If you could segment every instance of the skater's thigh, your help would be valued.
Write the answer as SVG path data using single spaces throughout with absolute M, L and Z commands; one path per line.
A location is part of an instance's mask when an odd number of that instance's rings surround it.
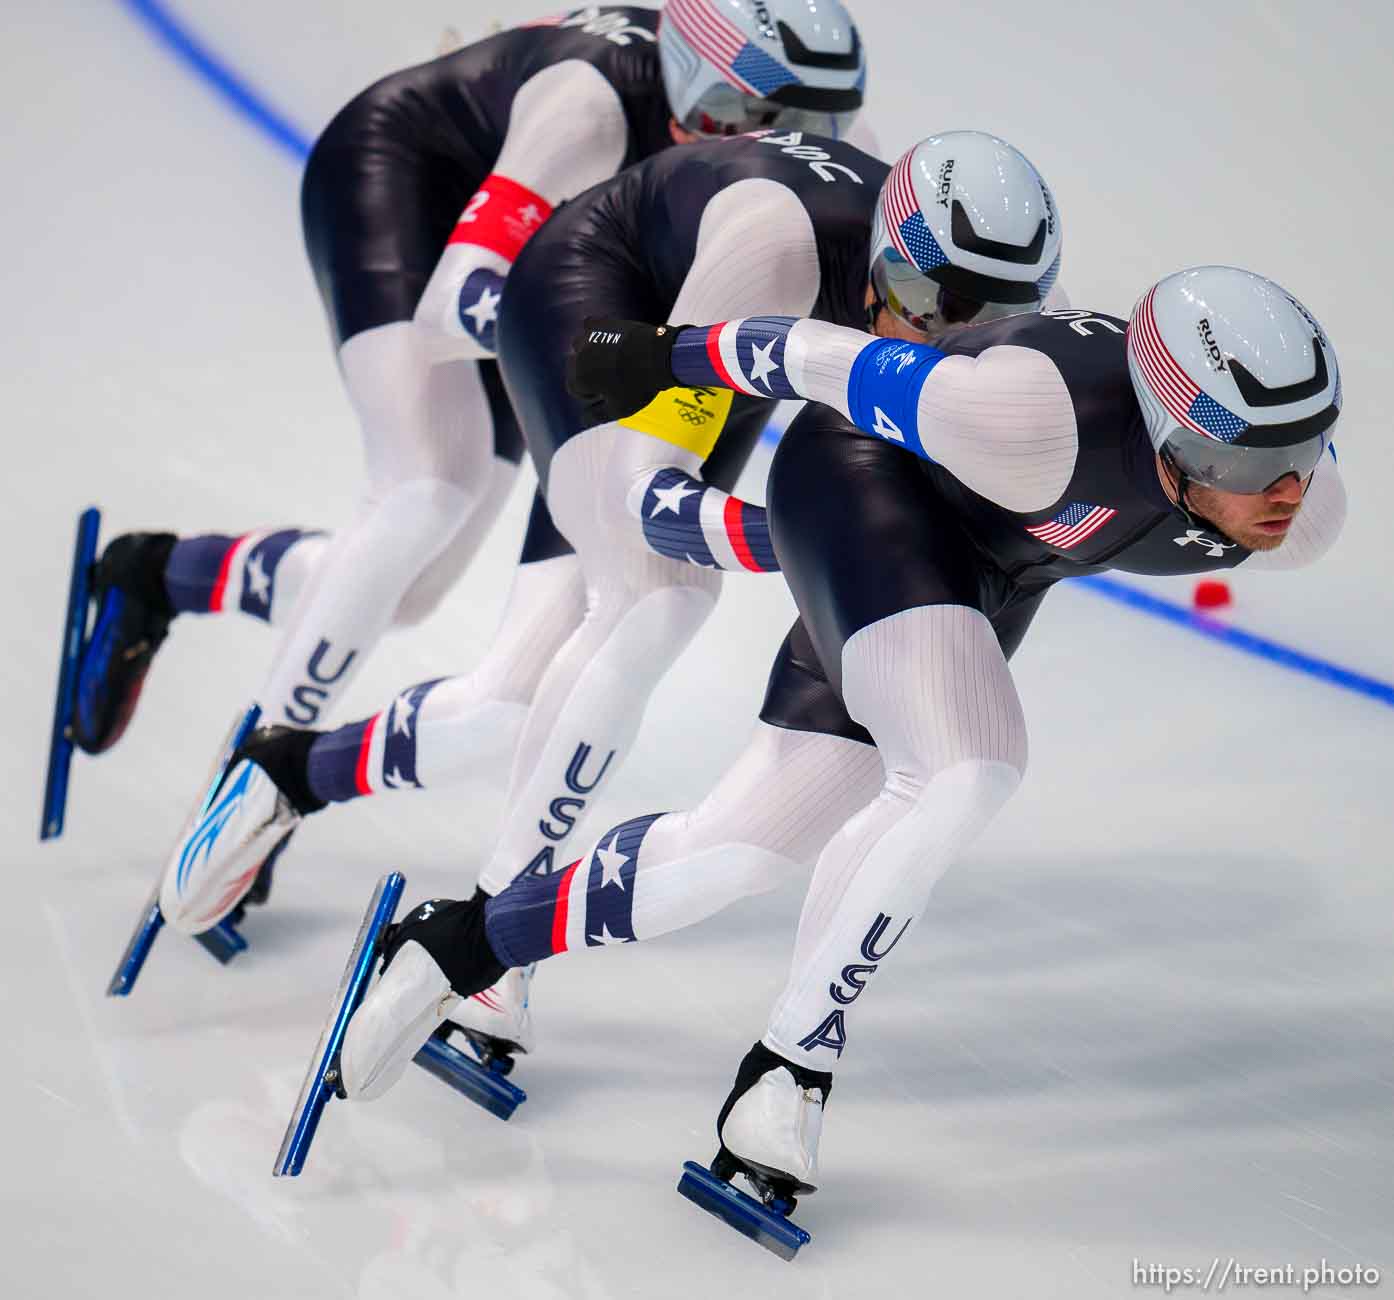
M 834 411 L 811 405 L 791 425 L 773 459 L 768 488 L 772 541 L 816 658 L 831 685 L 841 693 L 842 647 L 858 631 L 893 615 L 922 606 L 960 605 L 992 616 L 1002 598 L 997 579 L 912 456 L 880 440 L 855 434 Z
M 607 423 L 580 431 L 557 450 L 547 488 L 546 504 L 554 524 L 580 558 L 588 589 L 622 593 L 626 603 L 644 593 L 664 588 L 685 588 L 707 592 L 713 600 L 721 587 L 720 571 L 670 559 L 653 551 L 645 542 L 640 524 L 630 512 L 626 499 L 634 483 L 646 481 L 657 468 L 671 464 L 695 473 L 699 465 L 696 455 L 616 423 Z

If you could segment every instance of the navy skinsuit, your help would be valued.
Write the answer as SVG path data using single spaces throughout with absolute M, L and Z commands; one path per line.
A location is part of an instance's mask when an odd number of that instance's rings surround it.
M 831 407 L 810 403 L 790 427 L 774 457 L 768 485 L 768 509 L 773 545 L 801 614 L 775 660 L 761 717 L 774 725 L 830 733 L 872 743 L 870 735 L 847 715 L 840 696 L 842 647 L 855 632 L 883 618 L 920 605 L 957 604 L 977 609 L 989 619 L 1008 658 L 1016 650 L 1049 587 L 1061 579 L 1114 569 L 1139 574 L 1185 574 L 1232 568 L 1251 553 L 1179 509 L 1166 497 L 1128 373 L 1123 320 L 1068 311 L 1055 315 L 1030 314 L 953 331 L 935 345 L 946 354 L 976 355 L 990 347 L 1007 344 L 1041 351 L 1051 358 L 1065 382 L 1075 410 L 1079 447 L 1072 479 L 1055 504 L 1027 515 L 1011 512 L 972 491 L 943 469 L 858 429 Z M 1049 545 L 1027 531 L 1065 515 L 1067 527 L 1087 510 L 1111 511 L 1090 534 L 1067 547 Z
M 410 319 L 465 205 L 493 169 L 507 131 L 513 100 L 520 87 L 539 71 L 569 59 L 593 64 L 618 93 L 630 132 L 625 165 L 671 145 L 656 43 L 636 38 L 623 45 L 578 27 L 538 26 L 507 30 L 435 60 L 391 74 L 360 93 L 332 119 L 313 147 L 302 181 L 301 210 L 307 252 L 326 308 L 336 346 L 363 330 Z M 496 454 L 516 462 L 522 458 L 522 439 L 494 362 L 480 362 L 481 372 L 494 420 Z M 630 26 L 656 32 L 657 10 L 607 6 L 603 12 L 623 14 Z
M 572 339 L 588 315 L 607 315 L 653 321 L 667 320 L 696 253 L 700 221 L 709 201 L 729 185 L 748 178 L 766 178 L 789 187 L 808 210 L 817 244 L 821 287 L 810 316 L 833 324 L 860 326 L 864 323 L 870 235 L 876 197 L 890 168 L 847 144 L 805 134 L 804 144 L 827 152 L 830 161 L 852 170 L 859 182 L 838 171 L 831 182 L 822 179 L 808 163 L 759 138 L 767 133 L 685 145 L 658 155 L 590 189 L 559 209 L 523 249 L 511 272 L 497 327 L 504 378 L 544 488 L 552 456 L 565 441 L 598 422 L 565 389 L 565 361 Z M 772 410 L 772 402 L 736 395 L 726 426 L 702 469 L 703 479 L 730 492 Z M 530 528 L 523 555 L 524 562 L 562 553 Z

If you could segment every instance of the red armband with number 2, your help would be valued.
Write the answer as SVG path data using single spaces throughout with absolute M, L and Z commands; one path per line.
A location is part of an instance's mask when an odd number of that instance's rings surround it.
M 512 261 L 527 241 L 552 213 L 552 206 L 540 195 L 503 175 L 491 174 L 472 197 L 449 239 L 449 244 L 471 244 L 489 249 Z

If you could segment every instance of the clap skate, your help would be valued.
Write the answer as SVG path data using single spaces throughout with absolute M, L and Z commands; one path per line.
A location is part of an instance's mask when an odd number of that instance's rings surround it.
M 817 1153 L 824 1104 L 831 1087 L 831 1075 L 806 1070 L 789 1062 L 757 1043 L 742 1062 L 735 1085 L 718 1118 L 719 1150 L 708 1168 L 692 1160 L 684 1163 L 678 1193 L 785 1260 L 792 1260 L 811 1234 L 790 1220 L 799 1196 L 816 1191 Z M 738 1174 L 744 1177 L 755 1195 L 746 1194 L 731 1183 Z
M 160 900 L 168 869 L 161 876 L 142 908 L 139 919 L 107 988 L 108 996 L 127 996 L 131 992 L 152 947 L 167 918 Z M 176 844 L 173 867 L 177 864 L 194 828 L 204 826 L 232 801 L 233 793 L 223 790 L 230 762 L 242 743 L 253 731 L 260 716 L 260 708 L 254 705 L 233 727 L 214 767 L 205 794 L 187 823 Z M 224 965 L 248 946 L 236 927 L 241 914 L 235 910 L 237 900 L 194 938 Z M 249 875 L 252 888 L 262 879 L 262 868 L 271 865 L 284 845 L 283 841 L 269 851 Z M 264 888 L 269 890 L 269 870 L 264 878 Z
M 501 1119 L 508 1119 L 527 1094 L 502 1077 L 512 1068 L 511 1052 L 490 1053 L 479 1060 L 447 1041 L 452 1031 L 469 1033 L 451 1020 L 457 1007 L 470 996 L 454 991 L 463 987 L 472 993 L 492 988 L 505 974 L 483 941 L 483 896 L 460 902 L 434 900 L 418 906 L 402 923 L 392 924 L 405 882 L 399 872 L 383 877 L 373 895 L 317 1045 L 273 1170 L 278 1177 L 299 1175 L 325 1107 L 332 1098 L 375 1099 L 390 1089 L 413 1061 Z M 384 973 L 369 993 L 372 971 L 381 959 Z M 431 951 L 440 953 L 451 973 L 447 974 Z
M 459 1000 L 416 1057 L 416 1063 L 500 1118 L 507 1119 L 527 1095 L 514 1085 L 501 1083 L 514 1070 L 516 1054 L 527 1054 L 534 1044 L 529 1004 L 529 990 L 533 967 L 509 969 L 495 985 Z M 475 1070 L 461 1071 L 460 1055 L 449 1042 L 451 1036 L 463 1037 L 479 1066 L 491 1076 L 489 1088 L 481 1089 Z M 451 1056 L 441 1051 L 442 1047 L 450 1048 Z
M 120 739 L 133 714 L 152 658 L 166 637 L 173 612 L 160 577 L 175 537 L 171 534 L 125 534 L 109 543 L 99 561 L 95 560 L 101 513 L 93 506 L 80 514 L 70 577 L 39 839 L 55 838 L 63 832 L 71 758 L 75 747 L 93 755 L 107 750 Z

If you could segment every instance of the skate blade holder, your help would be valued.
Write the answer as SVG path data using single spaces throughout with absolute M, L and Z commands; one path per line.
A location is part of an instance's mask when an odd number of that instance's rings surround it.
M 166 922 L 158 906 L 158 888 L 147 902 L 141 918 L 106 989 L 107 996 L 126 996 L 130 994 L 158 933 Z M 195 940 L 224 966 L 249 945 L 230 920 L 224 919 L 215 926 L 195 936 Z
M 339 1058 L 349 1022 L 364 999 L 376 962 L 382 935 L 394 918 L 406 883 L 402 873 L 392 872 L 380 879 L 370 900 L 310 1064 L 273 1168 L 273 1176 L 299 1176 L 324 1110 L 330 1100 L 340 1095 Z
M 106 990 L 108 996 L 129 996 L 165 920 L 159 906 L 160 885 L 164 871 L 143 906 L 137 923 Z M 202 800 L 181 831 L 178 843 L 182 843 L 185 837 L 211 804 L 231 755 L 256 725 L 260 717 L 260 706 L 253 705 L 234 725 L 223 746 Z M 211 928 L 195 936 L 195 940 L 224 966 L 248 947 L 247 941 L 238 931 L 234 920 L 228 916 Z
M 63 831 L 73 750 L 72 729 L 76 709 L 79 666 L 86 646 L 92 573 L 95 560 L 101 517 L 97 507 L 90 507 L 79 515 L 60 654 L 59 675 L 51 732 L 39 837 L 43 841 L 60 836 Z
M 508 1120 L 519 1105 L 526 1101 L 526 1092 L 502 1077 L 513 1064 L 506 1058 L 498 1058 L 483 1065 L 442 1037 L 433 1035 L 414 1058 L 416 1064 L 501 1120 Z
M 791 1199 L 774 1198 L 767 1204 L 739 1190 L 711 1169 L 695 1161 L 685 1161 L 677 1189 L 679 1194 L 784 1260 L 793 1260 L 801 1247 L 811 1241 L 811 1235 L 788 1218 L 796 1203 Z

